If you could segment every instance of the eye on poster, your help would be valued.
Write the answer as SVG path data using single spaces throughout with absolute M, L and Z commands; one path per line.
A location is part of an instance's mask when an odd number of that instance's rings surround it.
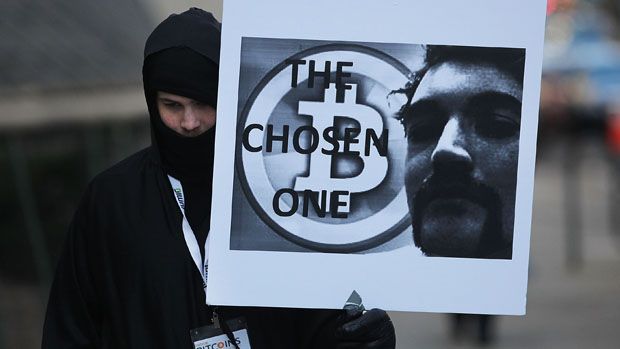
M 273 0 L 257 2 L 226 0 L 224 10 L 207 299 L 209 304 L 228 305 L 340 309 L 353 290 L 359 292 L 367 308 L 378 307 L 388 310 L 508 314 L 525 314 L 535 152 L 545 12 L 544 2 L 481 0 L 466 3 L 456 0 L 394 2 L 360 1 L 295 1 Z

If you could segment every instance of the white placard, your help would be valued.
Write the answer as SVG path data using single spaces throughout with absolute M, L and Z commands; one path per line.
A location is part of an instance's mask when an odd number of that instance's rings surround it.
M 545 13 L 544 0 L 444 0 L 380 1 L 372 0 L 254 1 L 226 0 L 224 4 L 211 232 L 207 303 L 221 305 L 320 308 L 340 308 L 354 289 L 360 294 L 367 308 L 379 307 L 388 310 L 503 314 L 525 314 L 536 139 Z

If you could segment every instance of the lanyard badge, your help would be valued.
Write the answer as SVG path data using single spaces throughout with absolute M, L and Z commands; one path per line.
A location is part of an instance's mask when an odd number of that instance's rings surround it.
M 185 201 L 182 184 L 175 178 L 169 175 L 168 178 L 172 187 L 175 198 L 183 216 L 182 227 L 183 235 L 187 246 L 193 260 L 203 280 L 203 289 L 205 292 L 205 304 L 206 302 L 206 293 L 208 269 L 208 251 L 210 235 L 207 235 L 204 248 L 205 254 L 203 259 L 197 240 L 185 214 Z
M 237 349 L 251 349 L 246 323 L 243 317 L 224 322 L 221 327 L 218 324 L 201 327 L 190 331 L 190 335 L 195 349 L 220 349 L 224 348 Z M 222 330 L 226 326 L 226 331 Z
M 245 320 L 241 318 L 223 322 L 221 325 L 216 313 L 214 311 L 214 315 L 216 324 L 198 328 L 190 331 L 190 335 L 195 349 L 220 349 L 224 348 L 239 349 L 251 349 Z M 203 259 L 195 236 L 185 214 L 185 200 L 182 185 L 176 178 L 168 175 L 177 203 L 183 215 L 182 228 L 183 233 L 186 244 L 194 262 L 203 280 L 203 288 L 206 298 L 206 293 L 208 270 L 208 254 L 209 240 L 210 236 L 208 234 L 204 247 L 205 255 Z

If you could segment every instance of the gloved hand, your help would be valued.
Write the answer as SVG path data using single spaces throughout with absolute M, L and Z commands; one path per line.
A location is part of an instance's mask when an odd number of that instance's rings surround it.
M 337 349 L 394 349 L 396 344 L 396 339 L 394 327 L 391 320 L 386 312 L 380 309 L 373 309 L 363 314 L 363 308 L 357 308 L 345 308 L 340 319 L 341 324 L 336 330 L 336 337 L 338 341 Z

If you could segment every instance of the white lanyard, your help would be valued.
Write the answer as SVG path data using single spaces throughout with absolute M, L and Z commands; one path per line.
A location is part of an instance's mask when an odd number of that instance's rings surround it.
M 194 262 L 203 280 L 203 288 L 205 292 L 205 302 L 206 300 L 206 293 L 208 269 L 208 251 L 210 235 L 207 235 L 204 248 L 205 255 L 203 260 L 197 240 L 185 214 L 185 199 L 181 182 L 168 174 L 168 178 L 170 182 L 178 205 L 183 215 L 182 228 L 183 233 L 186 244 Z

